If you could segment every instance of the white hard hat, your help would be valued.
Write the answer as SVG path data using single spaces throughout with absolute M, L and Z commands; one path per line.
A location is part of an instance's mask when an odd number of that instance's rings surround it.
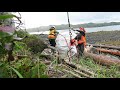
M 51 28 L 55 28 L 55 26 L 51 26 Z

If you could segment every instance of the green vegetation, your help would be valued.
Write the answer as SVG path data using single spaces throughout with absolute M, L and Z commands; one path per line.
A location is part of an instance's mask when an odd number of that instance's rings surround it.
M 48 77 L 46 73 L 45 74 L 46 69 L 46 65 L 45 64 L 41 62 L 39 57 L 34 59 L 34 57 L 36 53 L 41 51 L 40 49 L 36 49 L 39 47 L 34 47 L 33 49 L 33 46 L 29 47 L 26 45 L 25 40 L 20 42 L 16 41 L 14 42 L 15 44 L 13 51 L 13 55 L 15 58 L 15 60 L 10 62 L 7 62 L 7 55 L 4 56 L 6 57 L 1 57 L 0 64 L 1 62 L 0 67 L 0 77 L 3 78 L 17 78 L 19 75 L 19 78 L 40 78 L 44 77 L 42 78 Z M 28 41 L 29 41 L 29 42 L 33 40 L 31 39 L 35 39 L 35 35 L 34 38 L 31 34 L 31 37 L 29 34 L 29 38 L 30 37 Z M 21 58 L 18 57 L 18 55 L 27 55 L 27 57 Z M 34 51 L 35 52 L 31 52 L 32 48 Z M 32 59 L 33 57 L 34 61 Z
M 110 67 L 99 65 L 101 64 L 96 63 L 90 58 L 81 58 L 79 62 L 76 63 L 78 63 L 85 68 L 86 68 L 94 73 L 95 73 L 95 77 L 93 78 L 120 78 L 120 68 L 117 66 L 110 66 Z M 76 62 L 75 60 L 74 62 Z
M 27 37 L 25 40 L 24 40 L 20 42 L 16 41 L 15 44 L 14 50 L 13 52 L 16 59 L 14 60 L 16 61 L 7 62 L 6 57 L 2 57 L 0 61 L 0 77 L 3 78 L 46 78 L 55 77 L 59 77 L 63 76 L 55 71 L 53 72 L 55 73 L 50 76 L 47 74 L 47 70 L 48 66 L 43 62 L 43 55 L 41 55 L 39 50 L 36 49 L 38 48 L 37 46 L 35 50 L 34 48 L 35 54 L 32 50 L 31 52 L 31 48 L 35 45 L 31 46 L 28 46 L 27 43 L 32 41 L 36 39 L 38 40 L 38 36 L 28 35 L 29 39 L 29 41 Z M 80 62 L 76 62 L 78 60 L 73 60 L 73 62 L 79 63 L 79 64 L 85 68 L 89 69 L 91 71 L 96 74 L 95 77 L 96 78 L 119 78 L 120 76 L 120 72 L 119 67 L 115 66 L 110 66 L 110 67 L 99 65 L 99 64 L 94 62 L 92 59 L 88 58 L 82 58 L 78 61 Z M 61 66 L 55 66 L 59 64 L 56 63 L 56 59 L 51 60 L 55 63 L 53 63 L 54 70 L 59 70 L 63 67 Z M 17 54 L 21 54 L 24 55 L 25 53 L 26 52 L 27 57 L 19 58 L 18 59 Z M 64 73 L 63 77 L 65 74 L 66 79 L 67 77 L 72 78 L 73 76 L 68 73 Z M 40 46 L 42 45 L 37 45 Z
M 95 62 L 90 58 L 86 58 L 84 57 L 79 60 L 79 61 L 75 59 L 71 61 L 75 62 L 73 63 L 79 64 L 83 68 L 93 73 L 94 73 L 94 77 L 92 78 L 120 78 L 120 67 L 114 65 L 112 66 L 108 66 L 110 67 L 101 65 L 100 64 Z M 61 65 L 57 65 L 55 61 L 52 66 L 53 68 L 54 66 L 54 70 L 61 72 L 59 71 L 63 71 L 63 69 L 65 69 L 69 71 L 71 71 L 73 70 L 69 68 L 71 67 L 66 67 Z M 55 77 L 59 77 L 58 76 L 60 77 L 69 78 L 74 78 L 74 76 L 69 73 L 65 73 L 65 71 L 62 76 L 60 73 L 56 73 L 52 75 Z M 58 75 L 59 74 L 61 75 Z
M 36 35 L 29 35 L 28 32 L 22 30 L 16 31 L 12 34 L 0 31 L 0 78 L 41 78 L 60 77 L 62 76 L 67 77 L 74 77 L 68 73 L 64 73 L 60 75 L 57 71 L 61 69 L 61 67 L 64 68 L 58 64 L 58 63 L 56 58 L 53 54 L 51 59 L 49 55 L 42 55 L 41 53 L 47 46 L 41 37 Z M 96 74 L 95 77 L 98 78 L 120 78 L 120 71 L 119 67 L 115 66 L 110 66 L 110 67 L 99 65 L 99 64 L 94 62 L 91 58 L 81 58 L 78 63 L 77 60 L 73 60 L 74 62 L 79 64 L 85 68 L 86 68 L 95 73 Z M 116 31 L 114 32 L 100 32 L 87 34 L 87 38 L 93 40 L 91 41 L 99 42 L 99 41 L 104 39 L 105 40 L 108 38 L 113 41 L 117 40 L 115 39 L 119 40 L 120 31 Z M 11 53 L 15 59 L 12 61 L 8 61 L 9 51 L 5 45 L 9 43 L 15 44 L 12 47 L 12 53 Z M 27 36 L 27 38 L 26 38 L 21 41 L 14 41 L 14 35 L 17 34 L 17 36 L 22 38 L 25 36 Z M 0 16 L 0 19 L 7 19 L 12 18 L 15 16 L 10 14 L 2 16 Z M 48 69 L 50 66 L 54 66 L 52 67 L 51 67 L 54 72 L 52 75 L 48 74 Z M 48 65 L 44 62 L 47 58 L 47 61 L 50 61 L 50 64 Z M 89 39 L 88 42 L 91 42 Z M 99 38 L 100 40 L 97 39 Z M 52 57 L 54 56 L 54 58 Z M 61 72 L 60 70 L 59 72 Z M 89 36 L 90 35 L 92 36 Z M 98 36 L 100 37 L 97 37 Z M 45 41 L 45 38 L 44 39 Z
M 46 71 L 46 65 L 40 61 L 39 56 L 37 59 L 37 57 L 33 60 L 34 53 L 35 53 L 37 52 L 32 53 L 31 50 L 37 51 L 39 50 L 35 49 L 39 47 L 34 48 L 32 48 L 33 46 L 33 44 L 30 48 L 29 45 L 26 44 L 32 41 L 32 40 L 36 40 L 36 39 L 38 40 L 39 39 L 35 36 L 30 35 L 26 32 L 22 31 L 16 31 L 11 34 L 8 33 L 3 31 L 0 31 L 0 78 L 44 78 L 48 77 L 45 71 Z M 29 40 L 21 41 L 14 41 L 14 35 L 16 34 L 20 37 L 29 36 Z M 12 18 L 17 16 L 10 14 L 3 14 L 5 15 L 0 15 L 0 17 L 1 21 L 7 19 Z M 8 61 L 9 54 L 10 55 L 15 58 L 14 59 L 13 61 Z M 8 47 L 9 44 L 11 44 L 14 46 L 10 46 Z M 42 40 L 41 42 L 39 41 L 40 42 L 39 45 L 40 46 L 41 43 L 42 45 Z M 4 24 L 3 21 L 2 23 Z M 8 49 L 9 48 L 11 49 Z
M 11 36 L 9 33 L 5 32 L 4 33 L 1 29 L 0 31 L 0 57 L 1 57 L 7 54 L 8 52 L 7 47 L 8 43 L 14 43 L 12 42 L 13 40 L 13 36 L 17 33 L 13 33 Z M 0 15 L 0 20 L 4 20 L 15 17 L 17 16 L 10 14 L 6 14 L 4 15 Z
M 0 66 L 0 78 L 23 78 L 21 77 L 26 78 L 43 78 L 48 77 L 45 72 L 46 68 L 46 65 L 40 62 L 38 63 L 39 62 L 34 62 L 30 60 L 32 59 L 23 58 L 25 59 L 22 59 L 15 61 L 10 62 L 10 64 L 4 60 L 5 61 L 1 60 L 0 63 L 1 63 Z

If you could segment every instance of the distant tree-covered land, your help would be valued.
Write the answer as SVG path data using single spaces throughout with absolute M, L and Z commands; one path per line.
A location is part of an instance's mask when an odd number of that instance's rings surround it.
M 102 23 L 88 23 L 82 24 L 72 25 L 71 23 L 71 27 L 76 28 L 82 27 L 87 28 L 98 27 L 109 26 L 116 25 L 120 25 L 120 22 L 111 22 L 107 23 L 106 22 Z M 49 30 L 49 29 L 51 25 L 47 26 L 39 26 L 41 27 L 27 29 L 28 32 L 36 32 Z M 69 28 L 68 24 L 63 24 L 59 25 L 53 25 L 57 27 L 55 28 L 58 30 L 68 29 Z

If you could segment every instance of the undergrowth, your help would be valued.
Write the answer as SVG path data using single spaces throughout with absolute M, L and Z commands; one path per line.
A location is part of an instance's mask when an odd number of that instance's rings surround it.
M 46 68 L 46 65 L 40 62 L 38 63 L 39 62 L 34 62 L 27 58 L 23 58 L 23 59 L 15 61 L 13 61 L 9 63 L 5 61 L 0 61 L 0 78 L 20 78 L 16 72 L 14 72 L 14 70 L 9 67 L 11 67 L 18 71 L 20 75 L 21 74 L 23 77 L 24 78 L 47 78 L 48 77 L 45 72 Z
M 76 60 L 73 62 L 79 63 L 79 64 L 85 68 L 86 68 L 91 71 L 95 73 L 95 77 L 93 78 L 120 78 L 120 67 L 113 65 L 108 67 L 106 66 L 100 65 L 99 63 L 95 63 L 91 58 L 82 58 L 78 61 L 80 62 L 77 62 Z
M 39 46 L 43 47 L 39 44 L 42 44 L 38 38 L 34 36 L 30 35 L 28 36 L 30 37 L 20 42 L 16 41 L 15 42 L 14 41 L 15 45 L 13 49 L 13 55 L 15 59 L 14 61 L 9 62 L 8 63 L 7 58 L 9 56 L 5 55 L 0 58 L 0 78 L 23 78 L 21 77 L 26 78 L 46 78 L 49 76 L 46 73 L 46 68 L 47 68 L 45 64 L 41 62 L 39 57 L 34 59 L 33 61 L 34 54 L 35 55 L 37 54 L 35 53 L 41 52 L 41 49 L 37 49 L 41 47 L 36 47 L 36 45 L 32 44 L 32 46 L 30 45 L 29 47 L 28 43 L 33 43 L 31 42 L 35 43 L 36 42 L 32 42 L 37 39 L 40 43 L 39 42 L 37 46 Z M 17 34 L 22 37 L 25 35 L 22 36 L 23 32 L 24 31 L 19 31 Z M 22 55 L 22 56 L 26 55 L 27 57 L 18 58 L 18 55 Z M 30 50 L 34 50 L 33 52 Z

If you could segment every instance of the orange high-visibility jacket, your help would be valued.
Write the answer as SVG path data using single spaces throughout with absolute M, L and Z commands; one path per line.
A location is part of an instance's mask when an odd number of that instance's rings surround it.
M 48 37 L 50 39 L 55 39 L 56 37 L 56 30 L 54 29 L 52 30 L 50 30 Z
M 84 36 L 82 35 L 80 40 L 78 40 L 78 44 L 82 44 L 83 43 L 85 47 L 86 45 L 86 36 Z

